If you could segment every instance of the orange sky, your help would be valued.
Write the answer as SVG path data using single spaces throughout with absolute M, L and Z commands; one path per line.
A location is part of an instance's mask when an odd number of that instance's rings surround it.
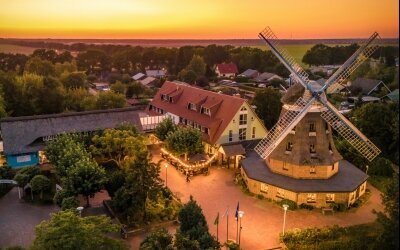
M 367 37 L 374 31 L 378 31 L 381 37 L 398 37 L 399 0 L 242 0 L 93 0 L 0 0 L 0 37 L 29 38 L 147 38 L 151 39 L 162 38 L 168 39 L 177 38 L 198 39 L 209 38 L 218 39 L 231 38 L 235 39 L 244 38 L 257 38 L 257 34 L 266 26 L 270 26 L 280 38 L 344 38 Z

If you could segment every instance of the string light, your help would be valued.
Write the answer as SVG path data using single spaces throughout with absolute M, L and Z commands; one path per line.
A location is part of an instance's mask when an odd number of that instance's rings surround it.
M 218 153 L 219 152 L 217 152 L 209 158 L 206 162 L 199 164 L 188 164 L 184 162 L 180 159 L 177 157 L 176 157 L 171 153 L 166 150 L 167 149 L 161 148 L 162 153 L 165 154 L 186 168 L 187 168 L 191 169 L 199 167 L 202 168 L 210 163 L 217 157 Z

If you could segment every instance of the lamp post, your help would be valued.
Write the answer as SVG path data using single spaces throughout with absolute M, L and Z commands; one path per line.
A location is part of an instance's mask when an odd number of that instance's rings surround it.
M 283 230 L 282 233 L 283 231 L 282 235 L 284 235 L 285 231 L 286 216 L 286 213 L 289 206 L 287 204 L 283 204 L 284 214 L 283 226 Z
M 79 214 L 82 218 L 82 211 L 84 208 L 85 207 L 80 207 L 82 206 L 76 208 L 79 213 Z
M 366 165 L 366 174 L 367 174 L 369 167 L 370 166 Z
M 240 224 L 239 230 L 239 234 L 238 245 L 240 246 L 241 233 L 242 227 L 241 223 L 242 219 L 242 218 L 244 215 L 244 211 L 238 211 L 239 222 Z
M 168 175 L 167 177 L 168 164 L 165 164 L 166 176 L 166 187 L 168 187 L 167 184 L 167 179 Z

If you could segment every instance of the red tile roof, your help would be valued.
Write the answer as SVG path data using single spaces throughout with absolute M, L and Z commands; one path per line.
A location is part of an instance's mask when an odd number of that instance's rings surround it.
M 236 64 L 232 63 L 225 64 L 225 63 L 223 64 L 217 64 L 217 68 L 220 73 L 223 74 L 234 74 L 232 73 L 237 74 L 238 72 L 238 70 Z
M 149 114 L 154 113 L 149 110 L 150 105 L 164 110 L 164 112 L 169 112 L 176 115 L 198 124 L 209 129 L 209 135 L 203 133 L 204 140 L 211 144 L 215 144 L 221 135 L 245 101 L 245 100 L 241 98 L 213 92 L 201 89 L 188 85 L 166 81 L 154 97 L 148 108 Z M 201 107 L 209 108 L 211 112 L 211 116 L 200 113 Z M 170 96 L 175 96 L 171 102 L 161 99 L 162 94 Z M 188 103 L 195 103 L 197 110 L 188 110 Z M 179 93 L 179 95 L 175 95 L 175 93 Z

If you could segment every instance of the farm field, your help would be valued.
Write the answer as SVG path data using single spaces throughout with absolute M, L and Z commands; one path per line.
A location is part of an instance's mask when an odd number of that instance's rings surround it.
M 21 54 L 30 55 L 36 48 L 20 46 L 16 45 L 4 44 L 0 44 L 0 53 L 10 53 L 17 54 L 17 53 Z

